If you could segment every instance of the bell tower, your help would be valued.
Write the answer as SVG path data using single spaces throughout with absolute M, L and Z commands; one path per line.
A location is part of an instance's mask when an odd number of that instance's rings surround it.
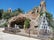
M 40 7 L 43 13 L 44 12 L 46 11 L 46 4 L 45 0 L 41 0 Z

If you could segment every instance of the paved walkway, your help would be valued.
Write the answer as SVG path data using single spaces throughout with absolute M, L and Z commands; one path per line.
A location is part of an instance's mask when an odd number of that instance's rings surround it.
M 5 33 L 2 32 L 3 28 L 0 28 L 0 40 L 38 40 L 40 39 L 36 39 L 27 37 L 17 35 Z

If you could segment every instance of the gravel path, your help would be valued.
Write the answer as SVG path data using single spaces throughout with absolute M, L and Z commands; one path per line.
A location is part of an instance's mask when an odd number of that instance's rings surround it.
M 2 32 L 3 28 L 0 28 L 0 40 L 38 40 L 40 39 L 36 39 L 27 37 L 17 35 L 5 33 Z

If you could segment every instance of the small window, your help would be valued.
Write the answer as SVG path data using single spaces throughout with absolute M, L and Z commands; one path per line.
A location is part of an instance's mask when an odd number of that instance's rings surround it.
M 35 13 L 33 10 L 32 14 Z
M 36 28 L 39 26 L 34 26 Z
M 44 28 L 45 30 L 45 25 Z
M 42 22 L 45 23 L 45 21 Z
M 39 12 L 37 9 L 37 14 Z
M 40 6 L 41 8 L 41 3 Z
M 44 18 L 45 20 L 45 17 Z
M 47 30 L 47 27 L 46 28 Z

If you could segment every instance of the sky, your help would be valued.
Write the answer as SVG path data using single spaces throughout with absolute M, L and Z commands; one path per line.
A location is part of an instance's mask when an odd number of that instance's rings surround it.
M 0 0 L 0 9 L 8 10 L 6 9 L 11 8 L 13 10 L 19 8 L 20 8 L 26 12 L 28 12 L 28 11 L 33 9 L 31 8 L 33 8 L 40 5 L 40 0 Z M 54 17 L 54 0 L 46 0 L 46 7 L 48 12 L 50 12 Z

